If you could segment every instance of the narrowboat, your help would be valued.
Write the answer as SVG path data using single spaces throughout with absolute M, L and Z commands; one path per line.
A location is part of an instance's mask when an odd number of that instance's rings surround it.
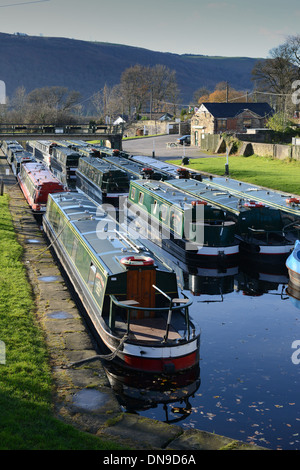
M 286 266 L 288 270 L 289 277 L 291 288 L 295 290 L 295 289 L 299 291 L 300 289 L 300 242 L 298 239 L 295 243 L 293 250 L 289 256 L 286 261 Z
M 12 170 L 15 176 L 17 176 L 21 169 L 21 165 L 25 163 L 34 162 L 35 162 L 35 160 L 32 154 L 23 149 L 22 151 L 18 151 L 14 153 L 11 155 L 10 164 Z
M 78 167 L 78 163 L 80 156 L 78 152 L 66 147 L 61 146 L 57 146 L 52 149 L 51 161 L 50 168 L 53 173 L 63 184 L 71 189 L 74 189 L 76 185 L 76 171 Z
M 1 149 L 6 157 L 7 159 L 8 155 L 8 151 L 10 147 L 19 147 L 20 145 L 18 141 L 14 140 L 3 140 L 1 144 Z
M 127 158 L 112 156 L 103 156 L 102 159 L 107 162 L 117 167 L 122 169 L 127 172 L 131 179 L 145 179 L 160 180 L 164 181 L 166 179 L 165 174 L 154 170 L 150 167 L 146 167 Z
M 152 168 L 153 171 L 158 171 L 164 175 L 164 180 L 168 180 L 180 178 L 180 179 L 185 178 L 200 180 L 202 180 L 202 173 L 193 171 L 185 167 L 179 166 L 169 163 L 165 161 L 159 160 L 153 157 L 136 155 L 132 155 L 127 158 L 145 167 Z
M 76 174 L 76 189 L 81 192 L 85 193 L 98 203 L 109 202 L 115 206 L 118 202 L 120 197 L 128 195 L 130 181 L 128 175 L 125 171 L 110 164 L 98 158 L 90 157 L 83 157 L 79 159 L 78 168 Z
M 189 308 L 192 302 L 186 297 L 181 297 L 178 289 L 176 275 L 173 271 L 142 245 L 130 240 L 127 233 L 103 209 L 85 194 L 68 192 L 60 194 L 49 194 L 46 213 L 43 218 L 43 228 L 84 307 L 101 345 L 106 347 L 110 355 L 102 360 L 110 359 L 130 369 L 154 373 L 174 373 L 194 367 L 199 362 L 199 333 L 190 317 Z
M 149 238 L 167 251 L 173 254 L 188 264 L 204 266 L 206 263 L 210 266 L 233 266 L 237 264 L 239 252 L 239 245 L 235 238 L 236 225 L 234 221 L 227 220 L 224 211 L 204 201 L 192 197 L 170 186 L 164 182 L 157 182 L 150 180 L 131 180 L 127 204 L 128 217 L 131 223 L 139 227 L 141 236 L 145 238 Z
M 26 163 L 22 165 L 20 171 L 17 176 L 18 182 L 23 193 L 29 205 L 34 213 L 44 213 L 46 209 L 47 200 L 50 193 L 60 192 L 65 191 L 65 187 L 63 185 L 58 179 L 54 177 L 50 170 L 41 163 L 34 162 L 36 163 Z
M 50 167 L 51 163 L 51 157 L 53 148 L 59 145 L 55 142 L 50 141 L 46 140 L 32 140 L 26 142 L 26 147 L 27 151 L 31 152 L 36 159 L 38 161 L 45 164 L 48 168 Z
M 6 149 L 5 153 L 7 160 L 8 164 L 11 165 L 14 155 L 15 155 L 19 152 L 23 152 L 24 150 L 24 148 L 18 143 L 12 143 L 5 146 Z
M 208 203 L 213 204 L 226 212 L 227 217 L 235 221 L 236 225 L 236 239 L 240 246 L 240 258 L 244 258 L 253 263 L 257 262 L 265 266 L 276 264 L 284 264 L 286 259 L 293 247 L 295 232 L 293 228 L 293 224 L 287 223 L 281 211 L 277 208 L 273 207 L 269 207 L 262 202 L 252 199 L 252 191 L 247 196 L 241 197 L 242 196 L 213 184 L 213 180 L 208 180 L 197 181 L 189 179 L 179 179 L 168 181 L 170 187 L 179 189 L 196 199 L 204 200 Z

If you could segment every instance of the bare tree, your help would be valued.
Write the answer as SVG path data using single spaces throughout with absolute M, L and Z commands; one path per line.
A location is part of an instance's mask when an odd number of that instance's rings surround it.
M 64 87 L 45 87 L 36 89 L 29 93 L 27 97 L 27 104 L 30 115 L 30 120 L 33 122 L 39 122 L 43 123 L 50 122 L 54 124 L 62 124 L 73 119 L 72 114 L 79 104 L 80 97 L 80 93 L 75 91 L 71 91 Z
M 272 104 L 275 104 L 278 111 L 283 113 L 286 108 L 287 104 L 291 104 L 291 99 L 287 100 L 288 95 L 292 95 L 292 84 L 299 76 L 299 70 L 300 62 L 297 63 L 298 52 L 297 51 L 296 42 L 293 43 L 290 38 L 286 43 L 271 50 L 267 59 L 258 61 L 252 71 L 252 78 L 255 82 L 257 87 L 256 92 L 265 92 L 264 101 L 271 101 Z M 300 38 L 299 40 L 298 51 L 300 51 Z
M 152 104 L 155 104 L 154 111 L 161 111 L 166 102 L 173 105 L 177 102 L 173 100 L 176 99 L 177 100 L 179 92 L 178 87 L 176 81 L 176 72 L 170 69 L 164 65 L 156 65 L 149 70 L 150 80 L 150 88 L 152 96 Z
M 121 80 L 121 87 L 123 98 L 127 108 L 129 116 L 135 112 L 138 116 L 139 115 L 149 96 L 149 68 L 140 65 L 136 65 L 127 69 L 122 73 Z

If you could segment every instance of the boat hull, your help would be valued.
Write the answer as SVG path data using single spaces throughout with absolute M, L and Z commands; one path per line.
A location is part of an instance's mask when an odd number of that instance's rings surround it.
M 294 288 L 298 289 L 299 291 L 300 287 L 300 242 L 298 239 L 295 243 L 294 249 L 286 261 L 286 266 L 288 270 L 290 282 Z
M 264 265 L 284 265 L 294 246 L 290 244 L 274 245 L 268 245 L 256 243 L 252 243 L 244 241 L 240 241 L 240 255 L 241 259 L 249 260 L 253 263 L 254 262 Z

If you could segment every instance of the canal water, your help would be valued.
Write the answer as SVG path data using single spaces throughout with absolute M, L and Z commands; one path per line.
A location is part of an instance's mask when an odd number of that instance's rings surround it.
M 300 414 L 299 409 L 300 365 L 297 360 L 300 356 L 300 302 L 287 294 L 288 274 L 283 265 L 269 272 L 259 269 L 238 266 L 221 272 L 207 269 L 185 270 L 176 265 L 177 276 L 184 292 L 193 297 L 193 304 L 190 310 L 193 320 L 201 329 L 200 360 L 199 369 L 184 376 L 178 376 L 169 380 L 163 377 L 155 376 L 148 380 L 115 373 L 108 375 L 125 410 L 134 411 L 141 415 L 179 425 L 186 429 L 199 429 L 273 449 L 300 449 Z M 299 339 L 298 353 L 294 346 Z

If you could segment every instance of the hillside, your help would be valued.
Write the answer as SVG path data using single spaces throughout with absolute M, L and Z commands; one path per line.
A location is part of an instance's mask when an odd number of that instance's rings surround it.
M 157 64 L 163 64 L 172 69 L 176 70 L 177 81 L 181 92 L 180 98 L 183 104 L 188 104 L 195 90 L 201 86 L 205 86 L 212 90 L 217 82 L 228 81 L 232 87 L 240 90 L 252 89 L 251 72 L 256 60 L 252 58 L 213 57 L 197 55 L 179 55 L 171 53 L 163 53 L 130 46 L 106 43 L 100 43 L 61 38 L 22 36 L 0 33 L 0 62 L 1 66 L 0 79 L 6 81 L 7 95 L 11 96 L 17 87 L 24 86 L 27 92 L 39 87 L 50 86 L 64 86 L 80 92 L 86 99 L 106 84 L 110 86 L 119 83 L 122 72 L 127 68 L 137 64 L 153 66 Z

